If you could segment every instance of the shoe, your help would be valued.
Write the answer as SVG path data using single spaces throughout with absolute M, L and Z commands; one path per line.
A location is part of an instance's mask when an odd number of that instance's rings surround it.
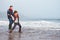
M 12 30 L 10 30 L 9 33 L 12 33 Z
M 20 33 L 22 33 L 20 29 L 19 32 Z

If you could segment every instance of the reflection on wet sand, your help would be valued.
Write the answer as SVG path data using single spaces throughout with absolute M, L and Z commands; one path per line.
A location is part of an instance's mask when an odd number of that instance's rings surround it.
M 9 33 L 8 37 L 9 35 L 8 40 L 20 40 L 21 36 L 21 33 Z
M 60 30 L 54 30 L 56 29 L 52 30 L 48 29 L 49 30 L 41 29 L 36 29 L 24 28 L 23 30 L 22 28 L 22 33 L 20 33 L 16 31 L 14 31 L 11 33 L 5 32 L 7 31 L 1 32 L 0 30 L 0 40 L 60 40 Z

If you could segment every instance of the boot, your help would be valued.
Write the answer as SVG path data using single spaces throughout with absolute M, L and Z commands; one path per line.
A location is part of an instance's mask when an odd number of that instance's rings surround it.
M 21 28 L 19 28 L 19 33 L 21 33 Z
M 12 30 L 9 30 L 9 33 L 12 33 Z

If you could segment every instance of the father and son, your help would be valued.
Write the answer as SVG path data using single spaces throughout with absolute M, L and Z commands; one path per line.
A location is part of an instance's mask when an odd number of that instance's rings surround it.
M 9 21 L 9 33 L 11 33 L 15 28 L 17 24 L 19 27 L 19 32 L 21 32 L 21 26 L 19 22 L 19 18 L 18 11 L 15 10 L 13 13 L 13 6 L 11 5 L 8 10 L 7 12 L 7 16 Z M 12 28 L 12 24 L 14 23 L 14 26 Z

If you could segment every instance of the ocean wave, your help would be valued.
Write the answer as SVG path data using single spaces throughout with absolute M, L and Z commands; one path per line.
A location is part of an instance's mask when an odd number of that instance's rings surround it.
M 51 22 L 47 21 L 20 21 L 20 23 L 22 26 L 23 27 L 31 27 L 29 28 L 36 27 L 53 27 L 58 28 L 56 27 L 60 28 L 60 23 Z M 3 25 L 1 26 L 5 26 L 9 24 L 9 21 L 0 21 L 0 26 Z

